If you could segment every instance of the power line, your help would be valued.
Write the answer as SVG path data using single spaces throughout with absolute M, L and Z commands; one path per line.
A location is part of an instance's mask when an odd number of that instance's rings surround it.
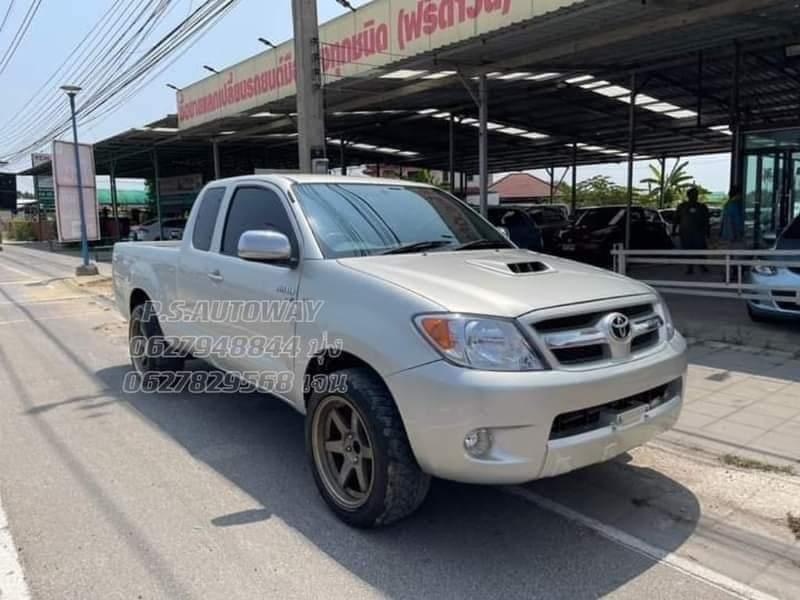
M 0 76 L 10 63 L 17 51 L 40 7 L 42 0 L 33 0 L 9 46 L 0 60 Z
M 86 45 L 80 52 L 77 60 L 62 72 L 62 67 L 56 70 L 48 81 L 52 81 L 57 75 L 63 80 L 76 81 L 84 85 L 91 74 L 95 76 L 94 85 L 103 85 L 102 75 L 104 68 L 116 58 L 115 48 L 126 39 L 123 35 L 132 30 L 137 22 L 141 20 L 158 0 L 140 0 L 138 4 L 126 7 L 121 14 L 116 13 L 116 20 L 104 21 L 118 4 L 112 5 L 112 11 L 107 12 L 99 22 L 99 28 L 95 29 L 97 40 L 91 45 Z M 12 127 L 3 138 L 7 144 L 9 139 L 23 139 L 37 130 L 50 130 L 59 123 L 66 124 L 67 110 L 57 89 L 37 105 L 35 110 L 28 111 L 29 116 L 27 120 L 21 120 L 22 126 Z M 73 52 L 79 51 L 85 42 L 90 39 L 91 32 L 77 45 Z
M 1 33 L 6 24 L 10 15 L 15 4 L 15 0 L 11 0 L 3 18 L 2 22 L 0 22 L 0 31 Z
M 122 103 L 140 91 L 153 77 L 152 72 L 188 42 L 194 43 L 234 6 L 239 0 L 207 0 L 153 45 L 138 59 L 124 67 L 105 74 L 102 81 L 96 85 L 93 93 L 85 97 L 84 102 L 77 111 L 81 122 L 90 122 L 106 116 L 118 108 Z M 69 124 L 67 119 L 54 120 L 44 134 L 33 140 L 27 140 L 14 148 L 5 159 L 11 162 L 20 158 L 63 132 Z M 142 42 L 142 37 L 129 39 L 123 46 L 137 48 Z M 154 14 L 161 13 L 168 7 L 168 2 L 161 1 Z M 106 61 L 105 67 L 116 64 L 126 65 L 125 60 L 121 63 L 113 61 Z M 138 30 L 143 34 L 153 28 L 143 26 Z M 160 74 L 169 65 L 165 65 L 156 75 Z M 125 53 L 124 58 L 130 57 L 130 53 Z M 173 57 L 172 63 L 179 57 Z
M 108 47 L 107 40 L 114 40 L 114 15 L 118 24 L 117 31 L 130 25 L 128 21 L 135 13 L 127 14 L 128 8 L 119 9 L 124 0 L 116 0 L 101 18 L 67 56 L 61 64 L 39 88 L 21 105 L 20 109 L 7 120 L 0 129 L 2 131 L 1 142 L 23 135 L 32 128 L 43 126 L 53 114 L 53 109 L 65 113 L 63 99 L 56 86 L 52 86 L 53 92 L 42 96 L 42 92 L 54 83 L 56 79 L 78 81 L 83 83 L 83 77 L 76 74 L 83 73 L 80 68 L 81 61 L 86 61 L 93 56 L 102 56 Z M 29 116 L 27 120 L 19 118 L 27 112 Z M 94 62 L 86 65 L 86 72 L 93 66 Z M 67 66 L 74 55 L 75 60 Z M 139 4 L 139 8 L 144 4 L 143 0 Z
M 50 82 L 57 76 L 63 81 L 73 81 L 88 91 L 94 90 L 105 83 L 105 77 L 123 66 L 127 49 L 139 38 L 136 48 L 143 40 L 143 25 L 136 28 L 136 24 L 144 18 L 152 8 L 158 9 L 163 3 L 159 0 L 139 0 L 138 4 L 131 3 L 121 14 L 116 15 L 116 21 L 109 21 L 110 27 L 103 27 L 97 30 L 97 40 L 93 46 L 88 46 L 80 54 L 77 60 L 64 73 L 59 73 L 60 69 L 51 76 Z M 2 140 L 6 144 L 9 140 L 26 136 L 34 131 L 50 127 L 67 117 L 67 110 L 60 93 L 54 87 L 53 92 L 34 107 L 24 107 L 29 116 L 26 120 L 16 120 L 16 125 L 4 130 Z M 77 48 L 88 38 L 84 38 Z

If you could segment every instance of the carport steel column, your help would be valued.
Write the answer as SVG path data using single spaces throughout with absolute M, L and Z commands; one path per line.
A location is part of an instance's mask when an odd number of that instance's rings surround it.
M 212 142 L 212 155 L 213 163 L 214 179 L 217 180 L 221 178 L 220 156 L 219 151 L 219 145 L 218 141 L 214 140 Z
M 310 173 L 312 169 L 312 159 L 323 158 L 325 154 L 324 104 L 321 77 L 321 70 L 317 8 L 317 0 L 292 0 L 292 8 L 294 27 L 295 65 L 297 96 L 299 168 L 301 172 Z
M 455 117 L 451 113 L 449 123 L 449 190 L 451 194 L 455 194 Z
M 628 174 L 627 172 L 627 207 L 625 221 L 625 249 L 630 250 L 631 232 L 631 216 L 633 201 L 633 177 L 635 142 L 635 133 L 636 117 L 635 110 L 637 95 L 638 93 L 636 72 L 631 74 L 630 85 L 629 124 Z
M 488 189 L 489 183 L 488 160 L 488 87 L 486 74 L 482 73 L 479 77 L 479 119 L 480 123 L 479 132 L 479 165 L 480 211 L 482 216 L 487 217 L 488 213 Z
M 154 196 L 156 204 L 159 235 L 159 240 L 163 240 L 163 227 L 160 197 L 160 174 L 157 149 L 152 149 L 152 157 L 154 169 Z
M 121 240 L 121 231 L 119 219 L 119 212 L 118 199 L 116 175 L 116 161 L 112 159 L 110 166 L 110 191 L 112 206 L 112 212 L 115 224 L 115 237 L 117 241 Z

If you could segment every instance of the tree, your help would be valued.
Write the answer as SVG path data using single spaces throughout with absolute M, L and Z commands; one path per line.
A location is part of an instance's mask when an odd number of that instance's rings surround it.
M 616 184 L 609 176 L 598 175 L 577 183 L 576 188 L 576 201 L 578 206 L 594 206 L 620 204 L 628 204 L 628 190 L 626 186 Z M 633 188 L 633 204 L 641 204 L 647 199 L 647 195 L 640 189 Z M 571 187 L 563 182 L 559 187 L 563 197 L 567 202 L 571 197 Z
M 688 165 L 688 161 L 681 162 L 680 159 L 676 159 L 672 169 L 663 173 L 664 179 L 663 206 L 669 207 L 682 200 L 685 196 L 686 190 L 693 185 L 693 177 L 686 172 Z M 651 190 L 650 194 L 652 202 L 658 203 L 661 196 L 660 192 L 661 188 L 662 177 L 661 162 L 649 164 L 651 176 L 641 180 L 641 183 L 649 185 Z
M 407 180 L 436 186 L 440 186 L 441 183 L 437 177 L 428 169 L 420 169 L 404 177 Z

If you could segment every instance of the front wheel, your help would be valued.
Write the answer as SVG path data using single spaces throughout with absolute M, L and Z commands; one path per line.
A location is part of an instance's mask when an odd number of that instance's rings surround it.
M 415 460 L 399 412 L 383 382 L 367 370 L 355 368 L 336 372 L 337 379 L 346 391 L 314 393 L 310 399 L 306 424 L 307 448 L 316 484 L 326 503 L 344 522 L 357 527 L 373 527 L 388 524 L 403 518 L 415 511 L 423 501 L 429 488 L 430 477 L 422 472 Z

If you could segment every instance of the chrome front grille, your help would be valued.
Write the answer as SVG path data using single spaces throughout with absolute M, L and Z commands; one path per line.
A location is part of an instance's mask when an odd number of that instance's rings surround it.
M 549 362 L 564 368 L 580 368 L 629 360 L 637 357 L 656 347 L 665 336 L 664 329 L 665 322 L 653 302 L 621 305 L 605 302 L 599 304 L 596 309 L 575 307 L 570 314 L 554 316 L 550 318 L 545 314 L 537 319 L 534 314 L 529 324 L 537 344 L 547 355 Z

